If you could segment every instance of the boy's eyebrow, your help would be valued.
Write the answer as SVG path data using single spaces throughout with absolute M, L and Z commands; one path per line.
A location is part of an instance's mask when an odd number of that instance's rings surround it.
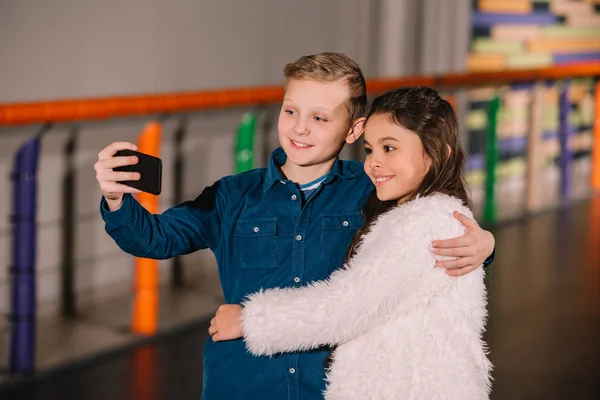
M 333 113 L 333 110 L 329 108 L 322 106 L 314 106 L 314 108 L 321 110 L 326 112 Z M 283 103 L 288 103 L 292 105 L 295 105 L 295 103 L 292 99 L 286 98 L 284 96 Z

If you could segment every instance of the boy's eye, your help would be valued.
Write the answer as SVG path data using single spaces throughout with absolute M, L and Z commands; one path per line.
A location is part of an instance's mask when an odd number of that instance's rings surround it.
M 366 155 L 370 155 L 372 153 L 372 149 L 368 148 L 364 148 L 365 153 Z
M 315 116 L 314 119 L 315 121 L 322 122 L 327 122 L 327 120 L 318 116 Z
M 285 110 L 284 112 L 289 115 L 294 115 L 294 111 L 292 110 Z
M 389 152 L 393 150 L 395 150 L 395 148 L 391 146 L 383 146 L 384 152 Z

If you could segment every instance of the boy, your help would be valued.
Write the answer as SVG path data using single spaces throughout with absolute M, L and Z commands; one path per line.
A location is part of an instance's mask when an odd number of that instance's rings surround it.
M 139 178 L 131 173 L 112 172 L 113 167 L 135 163 L 134 159 L 112 157 L 118 149 L 135 148 L 133 144 L 113 143 L 100 152 L 95 168 L 104 197 L 101 208 L 107 231 L 124 251 L 139 257 L 163 259 L 209 247 L 216 256 L 221 283 L 226 303 L 239 305 L 246 295 L 264 288 L 295 287 L 326 278 L 341 265 L 346 251 L 355 233 L 363 225 L 362 208 L 374 189 L 360 163 L 337 158 L 345 142 L 353 143 L 362 135 L 365 123 L 366 89 L 364 77 L 355 62 L 342 54 L 324 53 L 301 58 L 285 67 L 286 89 L 278 124 L 278 135 L 281 148 L 274 150 L 268 167 L 221 179 L 206 189 L 194 200 L 172 208 L 153 217 L 128 194 L 136 191 L 115 182 Z M 321 399 L 325 384 L 324 362 L 330 353 L 327 349 L 269 357 L 252 357 L 241 340 L 216 343 L 209 338 L 204 349 L 203 400 L 251 399 Z M 438 250 L 438 254 L 461 256 L 443 267 L 464 267 L 451 273 L 458 275 L 474 270 L 493 251 L 493 237 L 468 219 L 464 223 L 470 225 L 469 234 L 441 245 L 452 248 Z

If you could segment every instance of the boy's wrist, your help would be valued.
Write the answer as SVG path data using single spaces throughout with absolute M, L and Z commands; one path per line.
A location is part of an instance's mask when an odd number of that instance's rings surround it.
M 109 199 L 105 197 L 105 200 L 108 207 L 109 211 L 114 212 L 119 210 L 123 203 L 123 200 L 124 196 L 119 197 L 121 198 L 115 199 Z

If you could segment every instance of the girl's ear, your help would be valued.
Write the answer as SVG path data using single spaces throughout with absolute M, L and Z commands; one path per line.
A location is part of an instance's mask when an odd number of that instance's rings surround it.
M 346 143 L 351 144 L 357 141 L 364 132 L 364 130 L 366 119 L 365 117 L 362 117 L 355 120 L 349 130 L 346 139 Z

